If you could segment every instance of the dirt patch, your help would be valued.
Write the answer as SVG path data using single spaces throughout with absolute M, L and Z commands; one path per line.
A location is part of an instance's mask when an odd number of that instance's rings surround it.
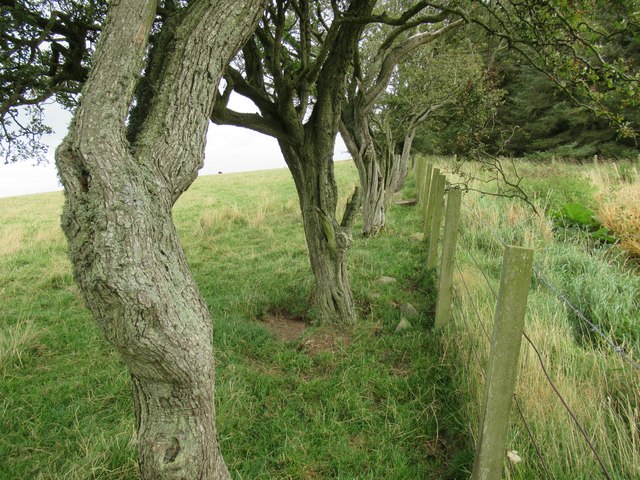
M 314 355 L 323 352 L 334 352 L 347 347 L 351 344 L 351 338 L 345 333 L 338 332 L 332 333 L 322 331 L 318 331 L 304 340 L 299 347 L 300 349 L 310 355 Z
M 291 317 L 281 314 L 267 314 L 261 321 L 264 325 L 267 328 L 274 333 L 279 340 L 286 342 L 294 340 L 300 337 L 304 331 L 306 325 L 302 319 L 297 317 Z

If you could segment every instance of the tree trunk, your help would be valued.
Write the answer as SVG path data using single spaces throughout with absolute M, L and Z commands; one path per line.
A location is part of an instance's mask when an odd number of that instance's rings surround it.
M 363 204 L 363 223 L 361 232 L 363 236 L 368 237 L 377 236 L 384 227 L 386 223 L 386 195 L 384 167 L 379 163 L 379 157 L 374 148 L 370 148 L 361 154 L 356 155 L 355 161 L 359 174 L 364 193 Z
M 259 0 L 194 0 L 174 18 L 159 68 L 149 110 L 133 145 L 127 141 L 125 121 L 143 65 L 149 31 L 156 15 L 156 1 L 122 0 L 112 3 L 93 60 L 93 68 L 86 83 L 68 135 L 56 153 L 56 162 L 66 192 L 62 224 L 67 239 L 74 275 L 84 299 L 108 341 L 119 351 L 131 374 L 140 470 L 143 479 L 230 479 L 219 449 L 215 429 L 214 376 L 211 317 L 189 271 L 170 212 L 176 199 L 192 184 L 202 163 L 206 131 L 216 89 L 224 67 L 250 33 L 262 8 Z
M 387 192 L 388 197 L 387 204 L 391 200 L 391 196 L 399 191 L 403 188 L 408 175 L 410 155 L 413 141 L 416 131 L 416 127 L 410 127 L 405 134 L 404 141 L 402 145 L 402 150 L 400 154 L 393 154 L 392 166 L 390 167 L 391 175 L 389 176 Z M 389 138 L 387 149 L 388 152 L 395 151 L 395 139 Z
M 93 181 L 90 190 L 83 195 L 67 194 L 62 226 L 67 236 L 75 278 L 89 307 L 109 342 L 120 352 L 131 374 L 138 443 L 139 463 L 142 479 L 196 478 L 201 479 L 230 478 L 219 451 L 215 427 L 213 358 L 211 341 L 212 329 L 209 313 L 188 269 L 171 217 L 171 198 L 146 169 L 135 166 L 123 151 L 115 158 L 111 152 L 93 152 L 96 160 L 112 161 L 120 167 L 110 175 L 108 183 Z M 68 168 L 77 160 L 71 150 L 59 150 L 58 161 L 64 177 L 72 175 Z
M 382 164 L 380 156 L 377 151 L 366 117 L 356 116 L 352 110 L 343 115 L 350 120 L 340 122 L 340 130 L 341 134 L 358 170 L 360 182 L 363 192 L 363 207 L 362 214 L 363 218 L 362 235 L 366 237 L 370 237 L 378 235 L 385 225 L 386 219 L 386 209 L 385 196 L 387 179 L 386 174 L 387 166 Z
M 402 188 L 408 173 L 408 163 L 412 142 L 416 132 L 416 128 L 410 128 L 406 133 L 403 151 L 400 155 L 395 154 L 395 140 L 390 130 L 385 132 L 385 145 L 381 146 L 377 144 L 371 132 L 367 116 L 358 107 L 358 102 L 349 109 L 343 109 L 343 116 L 339 126 L 341 134 L 358 170 L 361 185 L 363 189 L 363 220 L 362 235 L 366 237 L 377 236 L 384 227 L 386 222 L 386 210 L 394 194 Z
M 316 281 L 314 304 L 319 322 L 355 324 L 356 314 L 346 266 L 346 255 L 352 240 L 352 226 L 359 204 L 359 191 L 355 192 L 348 204 L 342 221 L 339 225 L 335 217 L 337 202 L 337 187 L 334 174 L 332 152 L 324 152 L 312 140 L 297 148 L 283 142 L 279 142 L 286 161 L 293 175 L 299 199 L 306 241 L 311 265 Z

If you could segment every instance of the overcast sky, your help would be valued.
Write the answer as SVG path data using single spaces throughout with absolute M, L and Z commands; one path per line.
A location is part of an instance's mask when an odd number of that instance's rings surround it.
M 286 167 L 277 143 L 274 139 L 243 128 L 217 125 L 210 125 L 205 152 L 205 163 L 200 175 L 246 171 Z M 0 160 L 0 197 L 6 197 L 27 194 L 61 190 L 54 165 L 53 158 L 55 148 L 66 134 L 71 115 L 56 105 L 46 107 L 46 122 L 56 133 L 45 138 L 45 143 L 50 146 L 47 156 L 49 164 L 37 166 L 25 161 L 6 165 Z M 249 100 L 239 96 L 231 96 L 230 107 L 239 111 L 252 112 L 257 110 Z M 344 144 L 340 138 L 337 139 L 334 159 L 339 160 L 348 158 Z

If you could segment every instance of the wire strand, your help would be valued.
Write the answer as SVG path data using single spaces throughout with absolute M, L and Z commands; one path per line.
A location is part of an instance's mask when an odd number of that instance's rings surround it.
M 534 267 L 532 270 L 535 277 L 574 313 L 578 319 L 585 323 L 589 326 L 591 331 L 599 335 L 610 348 L 614 351 L 636 370 L 640 370 L 640 363 L 636 362 L 623 348 L 606 335 L 598 325 L 594 323 L 580 310 L 575 306 L 571 302 L 565 294 Z M 490 232 L 492 237 L 504 246 L 508 245 L 502 238 L 498 237 L 492 232 Z M 479 264 L 474 260 L 479 270 Z M 472 252 L 469 252 L 472 257 L 473 260 Z M 485 280 L 488 280 L 485 275 Z
M 482 329 L 487 340 L 490 342 L 490 336 L 487 329 L 482 320 L 482 316 L 480 313 L 479 308 L 472 296 L 469 288 L 462 274 L 461 270 L 457 261 L 455 261 L 455 265 L 458 272 L 460 278 L 469 298 L 478 318 L 478 321 Z
M 513 397 L 516 408 L 528 434 L 529 438 L 544 469 L 548 476 L 549 476 L 555 480 L 555 475 L 550 471 L 545 459 L 540 448 L 537 443 L 533 434 L 525 417 L 517 396 L 514 393 Z
M 533 349 L 537 357 L 545 377 L 558 398 L 559 398 L 565 408 L 596 458 L 605 476 L 609 480 L 611 480 L 611 477 L 594 445 L 583 427 L 554 383 L 551 379 L 548 373 L 544 362 L 538 349 L 526 333 L 522 332 L 524 337 Z
M 600 455 L 583 427 L 554 383 L 549 375 L 545 364 L 537 347 L 524 331 L 523 334 L 524 337 L 533 349 L 537 357 L 545 377 L 554 392 L 561 402 L 591 450 L 599 464 L 606 479 L 611 480 L 611 477 Z M 471 252 L 468 252 L 476 266 L 489 286 L 492 293 L 497 300 L 497 294 L 493 288 L 487 276 Z

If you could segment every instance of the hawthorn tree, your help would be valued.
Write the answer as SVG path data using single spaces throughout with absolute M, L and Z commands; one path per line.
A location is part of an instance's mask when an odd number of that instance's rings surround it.
M 356 115 L 358 120 L 369 111 L 382 93 L 397 62 L 414 49 L 436 38 L 449 29 L 462 25 L 462 19 L 448 24 L 449 13 L 439 8 L 433 9 L 428 2 L 417 2 L 394 17 L 374 9 L 379 2 L 368 0 L 334 1 L 272 0 L 253 37 L 227 71 L 226 84 L 212 115 L 213 122 L 245 127 L 276 138 L 294 179 L 299 199 L 311 265 L 316 279 L 315 306 L 320 320 L 354 323 L 356 315 L 345 260 L 350 243 L 355 215 L 361 200 L 357 190 L 347 205 L 343 219 L 339 223 L 336 217 L 337 191 L 333 170 L 333 148 L 340 125 Z M 359 98 L 356 112 L 345 110 L 346 101 L 356 82 L 361 81 L 359 66 L 355 63 L 366 25 L 395 25 L 373 57 L 366 94 Z M 249 114 L 232 111 L 226 105 L 232 91 L 252 100 L 259 110 L 260 114 Z M 366 199 L 370 197 L 366 172 L 359 167 L 362 189 Z M 419 26 L 438 24 L 440 28 L 415 33 Z M 383 9 L 389 2 L 382 2 Z
M 398 188 L 406 174 L 406 166 L 401 163 L 408 155 L 396 157 L 394 151 L 384 151 L 376 143 L 375 127 L 371 123 L 376 106 L 387 89 L 398 64 L 414 51 L 436 40 L 449 32 L 453 32 L 464 25 L 464 21 L 439 8 L 425 7 L 426 2 L 419 3 L 394 17 L 386 14 L 379 15 L 377 19 L 382 28 L 378 26 L 354 53 L 353 68 L 340 121 L 340 132 L 357 167 L 364 196 L 362 235 L 375 237 L 385 225 L 386 198 Z M 418 112 L 407 134 L 410 139 L 418 124 L 432 110 L 428 109 L 422 114 Z
M 263 7 L 261 0 L 194 0 L 187 2 L 162 2 L 163 16 L 159 21 L 159 2 L 151 0 L 122 0 L 111 2 L 68 134 L 56 153 L 56 163 L 66 192 L 62 224 L 67 240 L 74 276 L 86 303 L 107 339 L 121 355 L 131 375 L 140 471 L 144 479 L 230 479 L 218 446 L 215 422 L 211 317 L 188 268 L 172 218 L 172 205 L 195 179 L 203 161 L 205 136 L 217 86 L 226 65 L 249 36 Z M 136 122 L 126 123 L 136 104 Z M 147 46 L 153 30 L 155 41 L 152 49 Z
M 43 161 L 44 148 L 40 140 L 41 136 L 50 131 L 43 122 L 42 104 L 50 100 L 69 108 L 75 106 L 77 95 L 88 74 L 91 55 L 105 15 L 106 0 L 86 0 L 81 2 L 69 0 L 34 1 L 0 0 L 0 98 L 0 155 L 8 162 L 24 159 Z
M 376 0 L 324 1 L 312 2 L 305 0 L 272 0 L 268 6 L 253 36 L 242 50 L 241 54 L 226 71 L 226 86 L 212 114 L 212 120 L 217 123 L 241 126 L 275 137 L 290 170 L 297 190 L 311 265 L 316 279 L 315 306 L 319 321 L 354 323 L 356 315 L 345 259 L 351 240 L 351 230 L 359 204 L 359 192 L 354 193 L 340 222 L 336 218 L 338 194 L 333 167 L 333 152 L 346 85 L 345 80 L 365 24 L 351 20 L 370 16 Z M 251 99 L 261 114 L 249 114 L 232 111 L 226 105 L 232 91 Z
M 486 125 L 495 117 L 496 108 L 503 94 L 492 85 L 491 76 L 480 52 L 476 51 L 474 41 L 467 37 L 457 38 L 455 31 L 426 47 L 417 50 L 397 66 L 388 88 L 375 109 L 369 116 L 376 152 L 382 159 L 386 174 L 385 192 L 387 205 L 393 194 L 402 188 L 408 171 L 409 159 L 417 135 L 420 130 L 419 147 L 431 152 L 437 152 L 444 141 L 454 144 L 463 143 L 463 150 L 468 144 L 475 145 L 475 139 L 482 134 Z

